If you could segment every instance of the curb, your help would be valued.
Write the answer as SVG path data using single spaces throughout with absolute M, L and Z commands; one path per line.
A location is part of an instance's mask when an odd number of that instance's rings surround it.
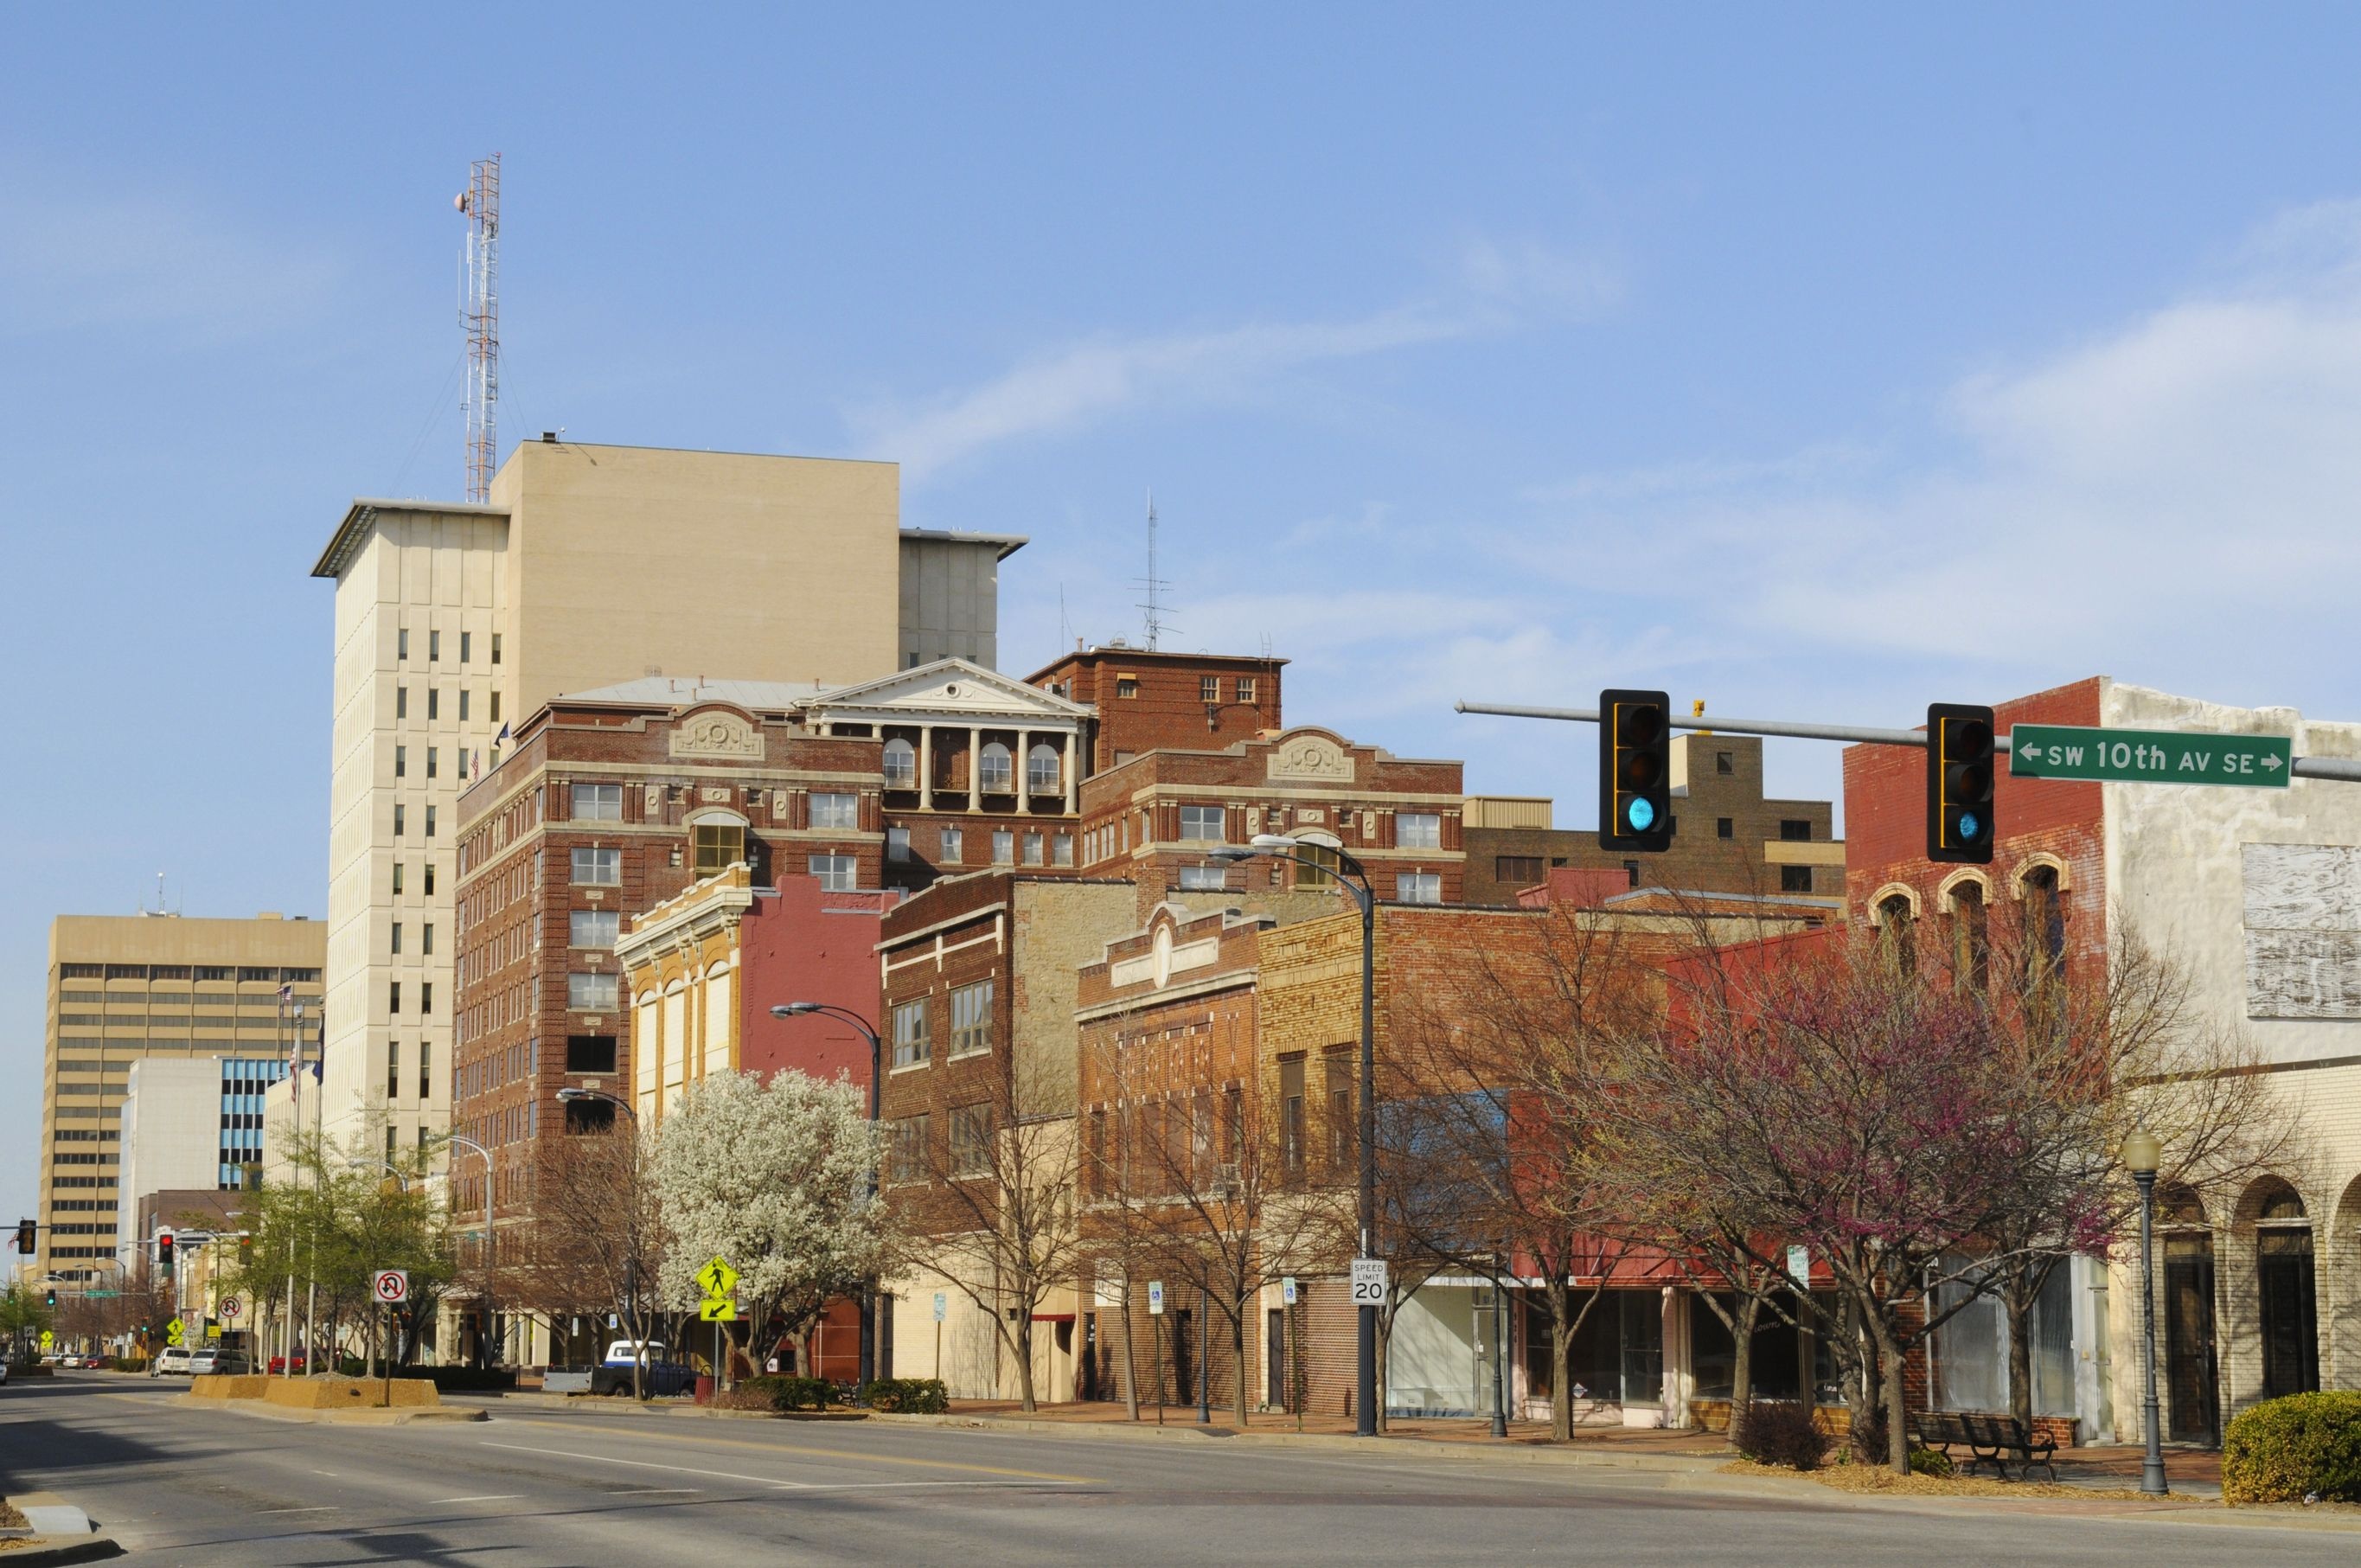
M 330 1424 L 361 1426 L 399 1426 L 424 1422 L 455 1421 L 489 1421 L 491 1418 L 487 1410 L 436 1407 L 390 1410 L 373 1409 L 306 1410 L 250 1400 L 225 1401 L 183 1399 L 171 1402 L 182 1409 L 216 1409 L 253 1418 L 294 1424 Z
M 43 1534 L 8 1532 L 9 1540 L 28 1542 L 0 1554 L 8 1564 L 36 1565 L 85 1563 L 124 1555 L 124 1548 L 111 1536 L 93 1533 L 84 1510 L 68 1503 L 55 1492 L 38 1491 L 9 1496 L 5 1500 L 31 1521 L 40 1515 L 49 1515 Z
M 110 1535 L 95 1534 L 77 1540 L 60 1541 L 55 1538 L 33 1538 L 36 1543 L 0 1555 L 13 1568 L 42 1568 L 46 1565 L 78 1563 L 106 1560 L 125 1555 L 125 1549 Z

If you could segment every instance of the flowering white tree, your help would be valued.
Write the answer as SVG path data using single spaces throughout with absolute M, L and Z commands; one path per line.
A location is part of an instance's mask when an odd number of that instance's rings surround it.
M 655 1175 L 668 1241 L 661 1271 L 664 1296 L 677 1307 L 692 1307 L 702 1295 L 694 1277 L 708 1259 L 720 1255 L 741 1273 L 736 1293 L 741 1323 L 731 1341 L 777 1314 L 798 1334 L 836 1298 L 851 1292 L 878 1272 L 887 1243 L 887 1212 L 873 1192 L 880 1144 L 862 1091 L 847 1080 L 824 1081 L 790 1069 L 765 1083 L 756 1074 L 727 1071 L 709 1075 L 689 1088 L 657 1129 Z

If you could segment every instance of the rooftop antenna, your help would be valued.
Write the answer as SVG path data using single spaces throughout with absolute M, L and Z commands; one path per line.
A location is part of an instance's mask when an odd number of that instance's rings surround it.
M 1148 576 L 1142 579 L 1135 579 L 1145 587 L 1146 599 L 1137 607 L 1143 610 L 1146 649 L 1156 652 L 1162 632 L 1167 630 L 1178 630 L 1178 627 L 1169 627 L 1165 620 L 1164 594 L 1170 585 L 1158 576 L 1157 556 L 1157 534 L 1158 520 L 1151 489 L 1148 493 L 1147 532 L 1148 546 Z
M 454 199 L 456 208 L 467 221 L 460 315 L 467 344 L 467 373 L 463 390 L 464 444 L 467 500 L 487 503 L 497 452 L 496 422 L 499 347 L 497 273 L 500 223 L 500 153 L 472 163 L 469 187 Z

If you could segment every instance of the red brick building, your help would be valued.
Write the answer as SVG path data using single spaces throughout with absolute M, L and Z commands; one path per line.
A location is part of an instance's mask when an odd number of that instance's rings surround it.
M 1092 709 L 1086 776 L 1114 768 L 1155 749 L 1216 751 L 1282 727 L 1280 673 L 1286 659 L 1183 653 L 1134 648 L 1118 642 L 1075 650 L 1026 678 L 1029 684 Z

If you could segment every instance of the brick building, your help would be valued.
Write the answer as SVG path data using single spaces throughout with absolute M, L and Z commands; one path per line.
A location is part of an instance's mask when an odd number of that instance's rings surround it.
M 1333 879 L 1322 872 L 1278 860 L 1226 865 L 1208 861 L 1210 852 L 1224 844 L 1244 844 L 1258 834 L 1293 835 L 1307 829 L 1334 835 L 1367 869 L 1379 897 L 1432 905 L 1461 902 L 1465 855 L 1461 846 L 1462 765 L 1455 761 L 1407 761 L 1320 729 L 1301 727 L 1240 740 L 1217 751 L 1152 749 L 1083 782 L 1081 802 L 1082 866 L 1090 873 L 1123 875 L 1138 884 L 1143 901 L 1151 904 L 1175 893 L 1257 893 L 1325 888 Z
M 880 1360 L 903 1376 L 942 1376 L 956 1397 L 1013 1398 L 1021 1384 L 999 1279 L 1012 1267 L 1010 1248 L 1063 1235 L 1071 1223 L 1076 1170 L 1073 1124 L 1078 1074 L 1075 1018 L 1078 970 L 1100 955 L 1107 935 L 1130 927 L 1137 895 L 1128 882 L 1016 870 L 991 870 L 941 880 L 886 914 L 879 944 L 880 1006 L 887 1064 L 882 1111 L 889 1142 L 883 1190 L 917 1234 L 934 1239 L 924 1262 L 891 1283 Z M 1077 1367 L 1072 1246 L 1053 1239 L 1043 1243 L 1062 1260 L 1050 1298 L 1035 1305 L 1032 1375 L 1043 1398 L 1071 1398 Z
M 1659 855 L 1638 855 L 1601 849 L 1595 829 L 1556 829 L 1550 800 L 1530 797 L 1471 796 L 1466 812 L 1466 903 L 1512 904 L 1519 889 L 1539 883 L 1551 870 L 1621 871 L 1633 887 L 1648 884 L 1670 890 L 1824 897 L 1841 907 L 1845 848 L 1833 836 L 1833 808 L 1829 802 L 1768 797 L 1764 792 L 1763 742 L 1759 738 L 1699 732 L 1674 736 L 1670 750 L 1676 831 L 1671 849 Z
M 1979 983 L 2008 983 L 2010 965 L 2102 966 L 2132 941 L 2163 952 L 2183 977 L 2199 1026 L 2248 1040 L 2298 1139 L 2284 1168 L 2226 1188 L 2198 1182 L 2159 1194 L 2159 1382 L 2169 1438 L 2213 1442 L 2233 1413 L 2257 1399 L 2313 1387 L 2361 1387 L 2361 789 L 2340 782 L 2295 779 L 2285 789 L 2037 780 L 1998 773 L 1995 851 L 1990 866 L 1934 865 L 1924 860 L 1924 752 L 1863 745 L 1845 752 L 1849 898 L 1855 916 L 1916 966 Z M 2139 1377 L 2137 1267 L 2083 1258 L 2058 1272 L 2035 1321 L 2036 1413 L 2079 1425 L 2083 1437 L 2136 1438 Z M 2361 757 L 2361 725 L 2307 720 L 2292 709 L 2230 707 L 2093 677 L 1997 706 L 1998 730 L 2030 722 L 2170 731 L 2290 735 L 2297 756 Z M 1938 1331 L 1933 1353 L 1935 1404 L 1956 1409 L 2006 1408 L 2005 1331 L 1990 1311 L 1971 1310 Z M 2087 1354 L 2092 1343 L 2119 1345 L 2135 1354 Z
M 1105 646 L 1079 647 L 1026 678 L 1029 684 L 1091 709 L 1086 775 L 1115 768 L 1153 749 L 1216 751 L 1282 728 L 1280 672 L 1286 659 L 1188 653 L 1134 648 L 1117 641 Z

